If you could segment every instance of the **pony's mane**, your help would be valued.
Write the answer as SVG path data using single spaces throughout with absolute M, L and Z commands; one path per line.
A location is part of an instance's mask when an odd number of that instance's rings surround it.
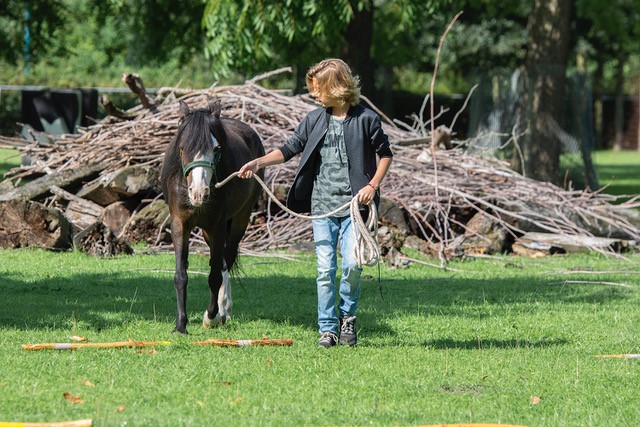
M 182 149 L 184 155 L 189 159 L 193 159 L 197 153 L 205 151 L 211 147 L 211 133 L 215 136 L 219 143 L 224 147 L 226 140 L 226 135 L 220 119 L 212 114 L 209 108 L 199 108 L 192 111 L 184 117 L 175 136 L 170 145 L 167 151 L 161 175 L 161 182 L 166 183 L 173 177 L 182 175 L 182 170 L 180 150 Z

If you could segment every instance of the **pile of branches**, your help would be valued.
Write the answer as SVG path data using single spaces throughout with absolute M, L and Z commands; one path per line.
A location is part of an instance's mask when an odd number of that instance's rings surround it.
M 621 204 L 614 204 L 616 197 L 599 192 L 566 190 L 548 183 L 531 180 L 509 169 L 505 162 L 466 151 L 466 141 L 457 141 L 454 148 L 440 150 L 438 142 L 432 141 L 421 118 L 414 116 L 412 125 L 390 120 L 369 103 L 381 115 L 385 132 L 389 135 L 394 153 L 394 162 L 382 186 L 381 226 L 380 235 L 383 253 L 398 254 L 406 245 L 442 259 L 467 254 L 486 254 L 516 251 L 529 254 L 524 236 L 532 232 L 568 239 L 587 249 L 608 252 L 615 250 L 612 240 L 601 241 L 596 238 L 623 239 L 628 247 L 640 239 L 637 214 L 640 203 L 637 197 Z M 72 135 L 45 135 L 32 131 L 27 137 L 15 138 L 0 137 L 0 146 L 18 148 L 32 163 L 8 171 L 0 195 L 0 201 L 7 200 L 20 181 L 57 175 L 98 164 L 98 174 L 81 187 L 100 186 L 108 176 L 133 166 L 159 171 L 166 148 L 177 131 L 179 101 L 185 101 L 191 108 L 206 107 L 212 98 L 220 98 L 223 108 L 223 115 L 239 119 L 251 125 L 261 136 L 267 152 L 282 145 L 307 113 L 318 106 L 307 96 L 289 96 L 279 91 L 265 89 L 257 83 L 272 72 L 239 85 L 214 87 L 204 90 L 159 89 L 154 99 L 147 96 L 140 80 L 130 86 L 140 97 L 141 105 L 125 112 L 119 111 L 105 99 L 102 103 L 111 116 Z M 287 247 L 312 240 L 310 222 L 291 217 L 265 198 L 255 212 L 242 244 L 243 250 L 256 251 Z M 148 205 L 162 201 L 156 175 L 150 174 L 156 182 L 144 187 L 146 192 L 130 196 L 136 203 L 126 203 L 130 217 L 116 234 L 120 238 L 126 238 L 137 215 Z M 265 180 L 282 200 L 293 178 L 299 159 L 295 158 L 285 164 L 267 168 Z M 51 208 L 67 209 L 70 202 L 82 196 L 77 184 L 69 184 L 65 190 L 36 195 L 36 200 Z M 141 238 L 159 248 L 170 246 L 166 214 L 164 219 L 156 222 L 156 229 Z M 204 244 L 199 232 L 194 232 L 192 242 Z

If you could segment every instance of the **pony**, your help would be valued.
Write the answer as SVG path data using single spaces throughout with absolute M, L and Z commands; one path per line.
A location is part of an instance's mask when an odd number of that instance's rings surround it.
M 238 170 L 247 162 L 263 155 L 265 151 L 259 136 L 249 125 L 238 120 L 221 116 L 220 100 L 209 102 L 208 107 L 191 110 L 183 100 L 179 104 L 179 124 L 178 129 L 165 154 L 161 171 L 160 182 L 164 197 L 169 207 L 171 236 L 175 255 L 174 283 L 177 299 L 177 313 L 175 331 L 186 334 L 187 316 L 186 308 L 188 275 L 189 236 L 195 227 L 200 227 L 210 250 L 210 269 L 208 280 L 210 291 L 210 300 L 203 319 L 203 327 L 221 326 L 232 316 L 232 296 L 228 272 L 236 265 L 239 244 L 246 230 L 253 208 L 261 193 L 261 189 L 256 180 L 235 179 L 218 189 L 214 185 Z

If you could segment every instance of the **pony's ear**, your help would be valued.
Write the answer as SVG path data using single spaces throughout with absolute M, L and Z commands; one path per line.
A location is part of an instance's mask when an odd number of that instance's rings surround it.
M 215 116 L 215 117 L 219 117 L 221 113 L 221 103 L 220 99 L 212 100 L 209 104 L 209 108 L 211 112 L 211 114 Z
M 182 118 L 186 117 L 189 113 L 190 111 L 188 106 L 184 101 L 180 101 L 179 104 L 179 114 L 180 118 Z

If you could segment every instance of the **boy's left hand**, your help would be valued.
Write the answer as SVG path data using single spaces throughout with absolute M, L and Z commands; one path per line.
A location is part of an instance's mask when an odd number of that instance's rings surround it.
M 367 185 L 361 189 L 358 193 L 358 203 L 365 205 L 368 205 L 374 198 L 376 191 L 372 186 L 368 185 Z

